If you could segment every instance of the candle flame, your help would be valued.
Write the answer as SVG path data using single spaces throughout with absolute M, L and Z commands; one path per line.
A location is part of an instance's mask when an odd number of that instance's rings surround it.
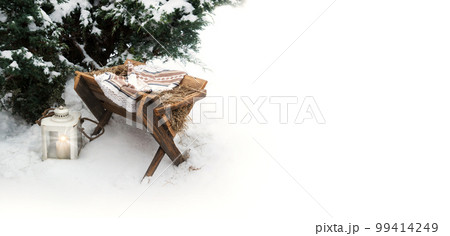
M 62 135 L 59 137 L 59 141 L 60 141 L 64 142 L 68 140 L 68 137 L 64 135 Z

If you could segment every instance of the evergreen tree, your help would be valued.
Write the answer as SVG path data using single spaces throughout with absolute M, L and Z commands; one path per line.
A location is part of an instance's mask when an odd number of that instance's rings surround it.
M 63 103 L 61 96 L 66 79 L 76 68 L 80 70 L 90 70 L 122 63 L 128 58 L 144 61 L 157 57 L 187 60 L 195 60 L 193 53 L 198 50 L 199 40 L 198 32 L 208 23 L 205 19 L 217 6 L 227 4 L 237 4 L 239 0 L 125 0 L 118 1 L 105 0 L 0 0 L 0 103 L 2 109 L 10 109 L 30 122 L 39 117 L 41 112 L 52 105 Z

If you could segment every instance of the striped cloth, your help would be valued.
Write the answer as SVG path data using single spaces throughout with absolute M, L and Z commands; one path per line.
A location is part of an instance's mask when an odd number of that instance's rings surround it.
M 144 92 L 149 93 L 153 92 L 157 93 L 165 90 L 169 90 L 179 85 L 186 74 L 185 72 L 172 70 L 167 70 L 157 67 L 149 65 L 143 65 L 135 66 L 129 62 L 127 65 L 128 69 L 127 77 L 116 75 L 113 73 L 107 72 L 100 75 L 96 75 L 95 79 L 106 96 L 117 105 L 124 108 L 129 112 L 136 112 L 136 102 L 139 97 L 138 92 Z
M 141 65 L 135 66 L 131 63 L 129 61 L 127 65 L 128 69 L 128 82 L 132 84 L 140 91 L 153 91 L 158 92 L 171 89 L 179 85 L 181 81 L 184 77 L 186 73 L 182 71 L 172 70 L 167 70 L 156 66 L 150 65 Z

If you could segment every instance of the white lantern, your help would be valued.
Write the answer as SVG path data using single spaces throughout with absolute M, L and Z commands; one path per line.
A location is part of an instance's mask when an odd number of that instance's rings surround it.
M 44 118 L 39 122 L 41 122 L 43 153 L 42 159 L 45 160 L 49 158 L 64 159 L 77 159 L 82 146 L 82 142 L 80 118 L 81 114 L 79 112 L 71 111 L 61 105 L 60 107 L 54 109 L 54 116 Z

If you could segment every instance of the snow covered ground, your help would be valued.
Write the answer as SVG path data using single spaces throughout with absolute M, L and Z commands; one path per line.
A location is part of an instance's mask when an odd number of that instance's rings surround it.
M 190 126 L 185 135 L 177 138 L 182 150 L 190 149 L 190 159 L 178 167 L 172 166 L 166 156 L 151 181 L 139 182 L 158 146 L 151 136 L 126 124 L 124 119 L 114 116 L 102 137 L 86 145 L 77 161 L 40 160 L 40 134 L 38 125 L 29 127 L 5 112 L 0 112 L 0 217 L 6 218 L 7 229 L 34 232 L 52 231 L 72 235 L 91 233 L 130 234 L 145 229 L 147 233 L 197 235 L 261 234 L 268 235 L 314 235 L 319 224 L 357 224 L 371 228 L 360 235 L 375 235 L 375 223 L 440 223 L 440 229 L 436 235 L 449 235 L 449 164 L 450 118 L 448 85 L 450 56 L 449 3 L 444 1 L 337 1 L 324 13 L 333 1 L 263 1 L 249 0 L 243 8 L 219 8 L 213 22 L 202 34 L 202 49 L 198 57 L 211 69 L 204 72 L 200 67 L 189 64 L 185 69 L 191 74 L 208 80 L 208 97 L 195 110 L 204 112 L 201 122 Z M 325 121 L 321 122 L 318 112 L 300 124 L 297 118 L 306 97 L 313 98 Z M 69 108 L 82 111 L 83 116 L 91 116 L 73 91 L 73 81 L 68 81 L 65 96 Z M 254 109 L 249 100 L 259 105 L 265 124 L 257 122 L 259 113 L 247 117 L 248 109 Z M 69 226 L 64 217 L 74 217 L 86 227 Z M 291 103 L 285 113 L 276 103 L 277 99 Z M 85 217 L 103 217 L 120 219 L 85 221 Z M 22 222 L 13 219 L 29 218 L 24 228 Z M 223 99 L 223 107 L 210 105 Z M 179 68 L 179 64 L 172 62 L 164 65 Z M 134 219 L 147 216 L 153 219 Z

